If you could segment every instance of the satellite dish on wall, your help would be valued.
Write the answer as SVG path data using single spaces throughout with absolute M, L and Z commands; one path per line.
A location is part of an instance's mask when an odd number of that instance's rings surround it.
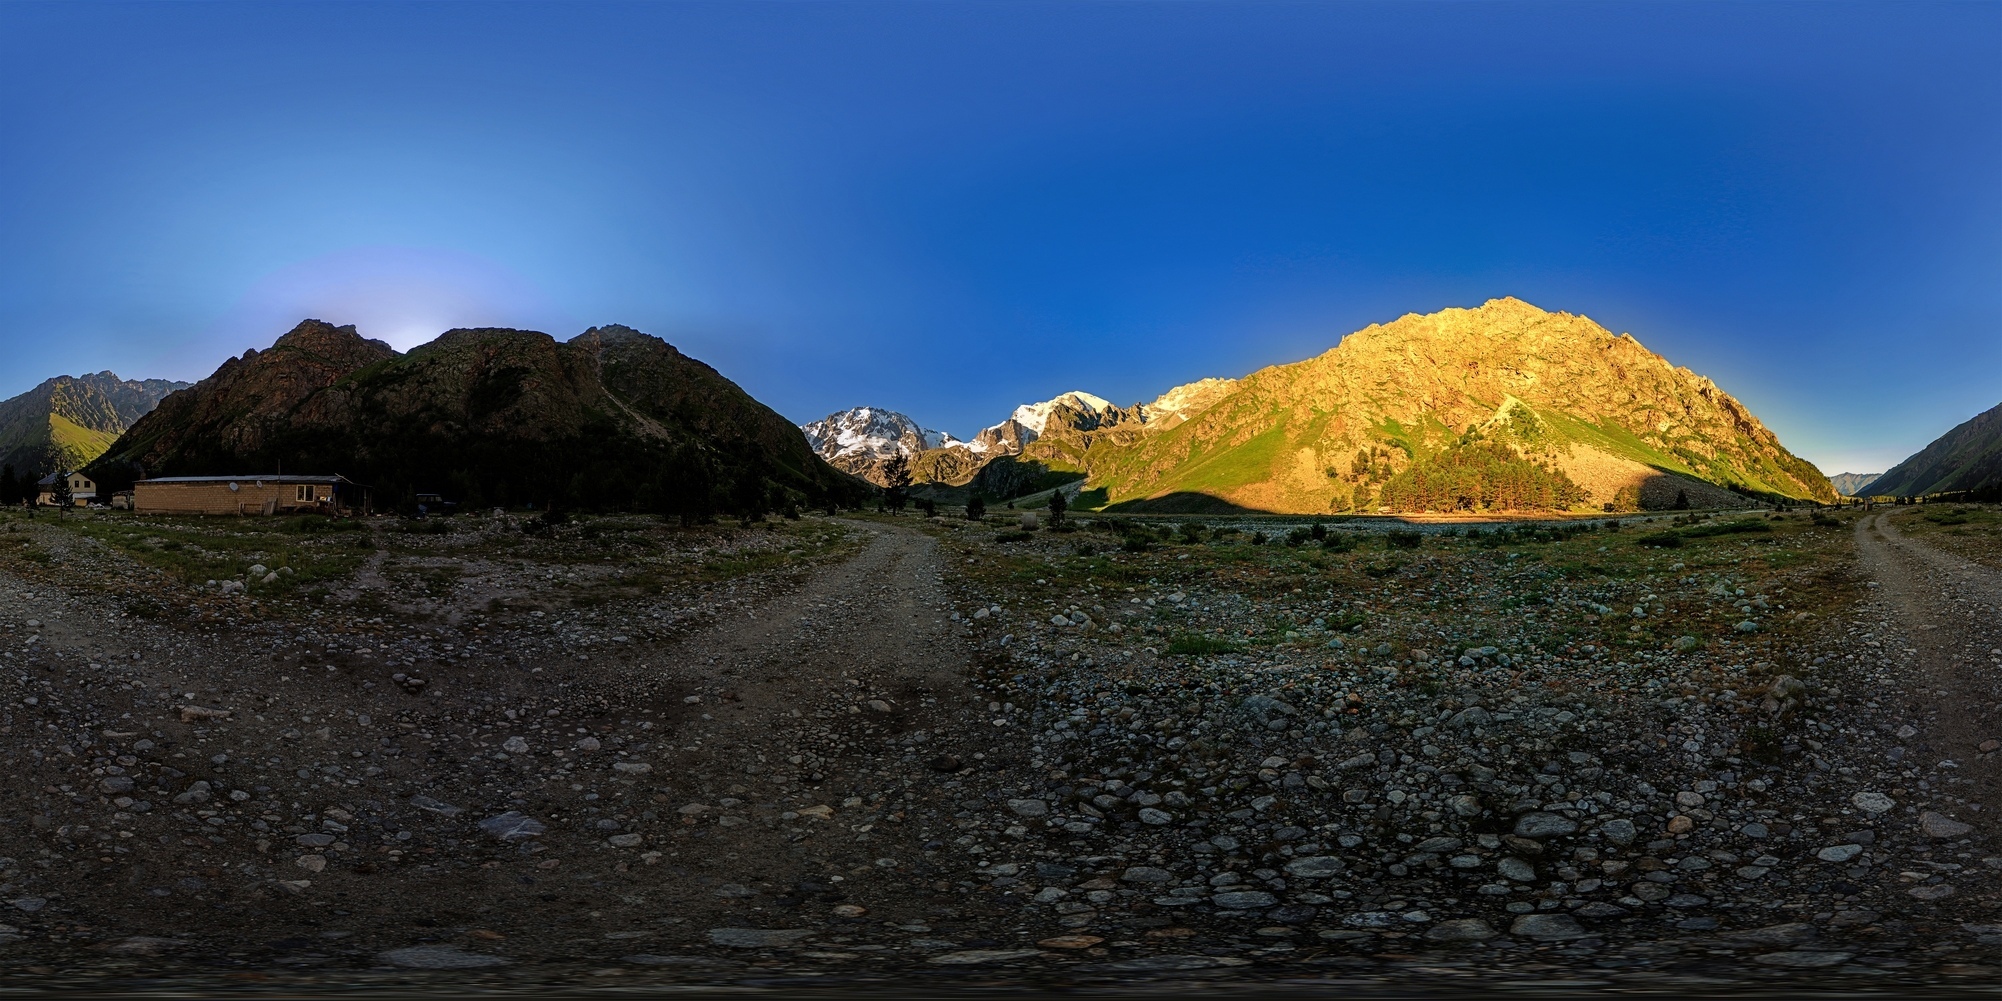
M 240 487 L 238 483 L 232 481 L 228 485 L 228 489 L 234 492 L 240 491 Z

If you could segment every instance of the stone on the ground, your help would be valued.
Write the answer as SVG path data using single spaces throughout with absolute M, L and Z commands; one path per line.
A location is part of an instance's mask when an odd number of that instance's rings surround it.
M 1854 954 L 1849 952 L 1812 950 L 1788 950 L 1755 956 L 1752 961 L 1765 965 L 1795 969 L 1817 969 L 1838 965 L 1852 959 Z
M 1592 933 L 1583 928 L 1574 918 L 1567 914 L 1530 914 L 1519 917 L 1511 924 L 1510 935 L 1537 941 L 1566 941 L 1590 937 Z
M 423 945 L 390 950 L 377 954 L 377 960 L 387 965 L 409 969 L 444 970 L 476 969 L 506 965 L 511 961 L 504 957 L 487 954 L 475 953 L 444 945 Z
M 951 952 L 929 957 L 928 962 L 941 965 L 975 965 L 1023 959 L 1041 956 L 1041 952 L 1035 949 L 1017 950 L 991 949 L 976 949 Z
M 1873 815 L 1885 813 L 1896 807 L 1896 801 L 1881 792 L 1863 791 L 1854 794 L 1851 798 L 1852 805 L 1865 812 Z
M 812 931 L 808 929 L 764 929 L 733 927 L 721 927 L 708 930 L 708 940 L 713 944 L 733 948 L 778 948 L 792 945 L 812 936 Z
M 1483 942 L 1499 936 L 1499 932 L 1483 918 L 1463 918 L 1442 921 L 1428 929 L 1423 936 L 1427 940 L 1452 943 Z
M 1538 839 L 1568 835 L 1576 832 L 1579 827 L 1577 822 L 1557 814 L 1539 811 L 1528 813 L 1519 817 L 1514 827 L 1514 833 L 1519 837 Z
M 502 841 L 513 841 L 539 836 L 547 831 L 546 825 L 517 811 L 509 811 L 480 821 L 478 825 L 481 831 Z
M 1970 825 L 1931 811 L 1921 812 L 1920 821 L 1921 830 L 1929 837 L 1940 839 L 1947 839 L 1963 837 L 1971 833 L 1975 829 Z

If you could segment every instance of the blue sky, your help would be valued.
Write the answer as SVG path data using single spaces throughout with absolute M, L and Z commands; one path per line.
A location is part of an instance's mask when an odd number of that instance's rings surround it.
M 1589 316 L 1722 383 L 1824 471 L 1878 471 L 2002 398 L 2002 4 L 778 3 L 706 4 L 0 4 L 0 398 L 66 371 L 193 379 L 312 315 L 409 347 L 453 325 L 519 325 L 567 337 L 594 323 L 621 322 L 664 336 L 797 421 L 860 403 L 894 408 L 959 435 L 1074 387 L 1130 403 L 1184 381 L 1308 357 L 1368 323 L 1506 295 Z

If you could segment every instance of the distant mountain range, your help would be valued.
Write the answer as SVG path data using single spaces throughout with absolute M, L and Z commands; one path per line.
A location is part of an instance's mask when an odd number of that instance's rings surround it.
M 348 328 L 308 319 L 266 349 L 229 360 L 198 385 L 65 376 L 0 405 L 0 444 L 24 472 L 42 462 L 83 463 L 108 490 L 145 475 L 336 471 L 373 485 L 387 502 L 434 490 L 473 504 L 526 502 L 694 513 L 859 501 L 893 456 L 907 456 L 915 480 L 944 500 L 978 493 L 996 501 L 1071 482 L 1082 506 L 1141 511 L 1266 511 L 1298 514 L 1389 511 L 1622 510 L 1747 505 L 1759 498 L 1834 501 L 1838 486 L 1788 450 L 1740 403 L 1708 380 L 1587 319 L 1507 298 L 1366 327 L 1317 357 L 1231 379 L 1202 379 L 1126 407 L 1078 390 L 1027 404 L 963 441 L 891 409 L 862 406 L 794 427 L 716 372 L 657 338 L 614 324 L 560 342 L 544 333 L 499 328 L 455 329 L 403 355 Z M 1869 485 L 1846 473 L 1840 486 L 1871 491 L 1956 489 L 1995 474 L 1997 414 L 1991 410 Z
M 1170 390 L 1152 403 L 1121 409 L 1103 398 L 1081 391 L 1071 391 L 1042 402 L 1021 404 L 1003 421 L 982 429 L 969 441 L 961 441 L 948 433 L 924 428 L 908 415 L 880 408 L 858 406 L 800 426 L 812 447 L 831 464 L 883 486 L 882 467 L 895 454 L 908 457 L 916 480 L 951 485 L 967 485 L 993 460 L 1019 455 L 1048 431 L 1063 433 L 1092 432 L 1122 424 L 1146 425 L 1154 431 L 1174 426 L 1229 391 L 1235 380 L 1206 379 Z
M 58 376 L 0 404 L 0 465 L 12 465 L 21 476 L 81 468 L 102 454 L 122 432 L 155 408 L 167 394 L 189 387 L 189 383 L 164 380 L 128 380 L 106 371 L 79 377 Z
M 958 442 L 917 448 L 921 436 L 883 446 L 908 451 L 921 478 L 982 491 L 1047 483 L 1051 475 L 1083 476 L 1086 500 L 1121 509 L 1166 511 L 1255 510 L 1294 513 L 1381 511 L 1711 507 L 1750 504 L 1753 497 L 1833 501 L 1837 491 L 1813 465 L 1793 455 L 1745 407 L 1709 380 L 1649 352 L 1628 334 L 1615 335 L 1589 319 L 1504 298 L 1480 306 L 1405 317 L 1356 332 L 1319 357 L 1261 370 L 1240 380 L 1212 379 L 1177 387 L 1150 403 L 1122 408 L 1082 391 L 1019 408 L 1010 419 L 980 434 L 998 440 L 983 451 Z
M 1956 491 L 2002 491 L 2002 405 L 1998 405 L 1950 430 L 1923 449 L 1858 490 L 1860 496 L 1914 496 Z
M 392 505 L 423 490 L 473 504 L 535 504 L 648 509 L 694 516 L 717 510 L 777 510 L 789 505 L 861 500 L 868 488 L 821 462 L 795 427 L 708 366 L 683 355 L 665 341 L 622 326 L 595 327 L 564 343 L 540 332 L 498 328 L 454 329 L 404 355 L 347 327 L 307 319 L 263 351 L 250 350 L 134 423 L 90 469 L 100 483 L 114 487 L 140 476 L 278 472 L 339 473 L 376 488 L 379 500 Z
M 1859 496 L 1858 489 L 1881 477 L 1883 473 L 1853 473 L 1845 472 L 1829 476 L 1829 480 L 1840 495 L 1847 496 Z

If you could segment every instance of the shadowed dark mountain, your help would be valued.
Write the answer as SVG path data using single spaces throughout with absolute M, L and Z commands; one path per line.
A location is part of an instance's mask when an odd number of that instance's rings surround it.
M 455 329 L 402 355 L 352 328 L 307 319 L 264 352 L 248 351 L 188 390 L 174 394 L 122 436 L 93 468 L 100 482 L 117 486 L 142 473 L 153 476 L 277 472 L 339 472 L 376 487 L 379 502 L 396 503 L 421 491 L 435 491 L 473 505 L 527 503 L 608 509 L 637 507 L 698 517 L 713 511 L 769 511 L 795 505 L 858 500 L 868 489 L 819 460 L 797 428 L 712 369 L 657 338 L 618 325 L 594 328 L 565 343 L 536 331 L 497 328 Z

